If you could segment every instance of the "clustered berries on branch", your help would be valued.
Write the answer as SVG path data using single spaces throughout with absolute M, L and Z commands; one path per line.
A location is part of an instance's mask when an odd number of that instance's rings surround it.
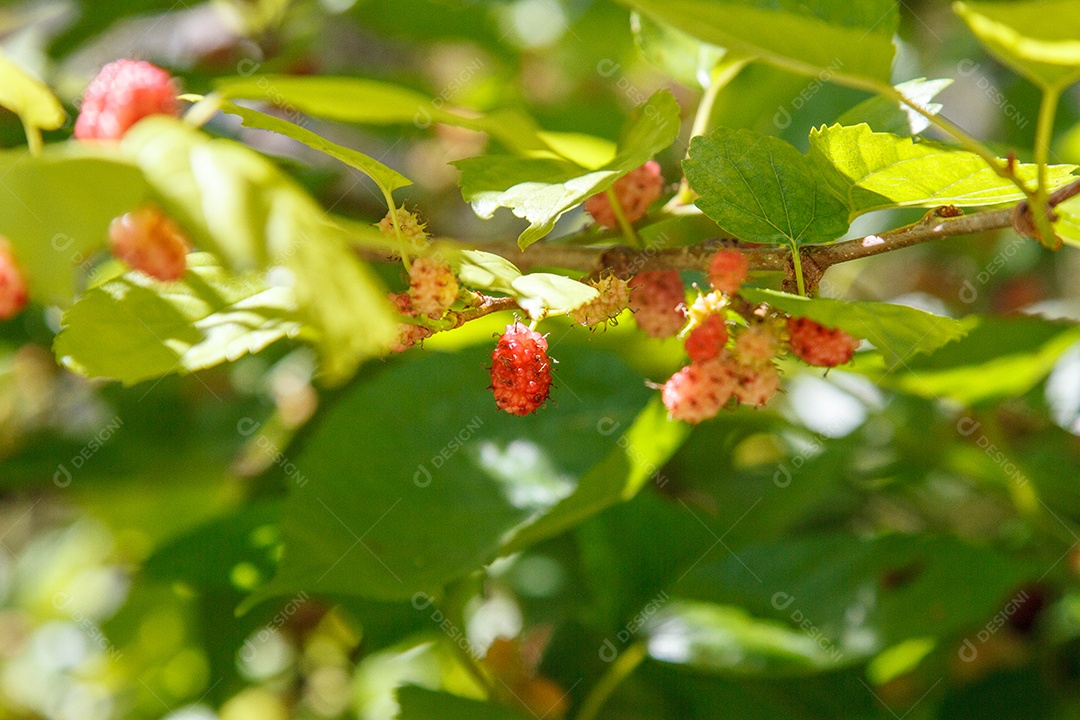
M 681 337 L 690 362 L 658 387 L 670 418 L 696 424 L 713 417 L 726 407 L 762 407 L 781 389 L 776 361 L 789 347 L 795 356 L 814 366 L 831 367 L 849 362 L 860 342 L 838 329 L 828 329 L 806 318 L 788 318 L 764 305 L 752 305 L 738 294 L 750 270 L 747 256 L 735 248 L 723 248 L 714 253 L 708 267 L 710 290 L 687 304 L 686 287 L 678 270 L 641 271 L 628 280 L 607 273 L 584 281 L 599 292 L 597 297 L 568 313 L 576 324 L 594 329 L 615 321 L 629 307 L 639 328 L 653 338 Z M 385 235 L 407 241 L 416 255 L 409 264 L 409 291 L 388 296 L 404 319 L 391 349 L 399 353 L 419 343 L 439 329 L 456 326 L 466 319 L 462 314 L 494 300 L 461 288 L 449 264 L 426 252 L 429 244 L 425 226 L 413 212 L 397 207 L 377 224 Z M 533 328 L 515 321 L 501 335 L 492 354 L 491 386 L 498 408 L 514 415 L 529 415 L 543 406 L 549 397 L 552 381 L 547 339 Z M 614 193 L 626 220 L 638 220 L 658 195 L 662 184 L 658 166 L 651 162 L 614 185 Z M 614 218 L 607 193 L 592 197 L 585 206 L 600 224 Z M 452 308 L 461 296 L 468 299 L 465 310 L 458 312 Z

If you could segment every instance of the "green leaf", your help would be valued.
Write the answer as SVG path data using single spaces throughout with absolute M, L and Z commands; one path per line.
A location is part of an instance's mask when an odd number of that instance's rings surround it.
M 46 85 L 30 75 L 0 52 L 0 106 L 13 112 L 19 116 L 26 129 L 28 140 L 33 144 L 40 141 L 40 130 L 53 130 L 62 126 L 66 120 L 66 114 L 60 102 Z
M 530 221 L 530 227 L 520 235 L 518 242 L 523 249 L 550 233 L 558 219 L 591 196 L 609 188 L 620 178 L 643 164 L 675 140 L 679 129 L 679 105 L 670 91 L 661 90 L 636 109 L 628 121 L 618 145 L 619 151 L 615 158 L 601 168 L 593 171 L 568 161 L 548 158 L 504 156 L 488 156 L 465 159 L 454 163 L 461 172 L 462 194 L 480 217 L 490 218 L 499 207 L 510 208 L 517 216 Z
M 908 639 L 945 636 L 982 626 L 1020 584 L 1045 571 L 1041 563 L 1022 560 L 950 537 L 891 535 L 867 538 L 836 534 L 739 548 L 738 555 L 700 563 L 677 585 L 678 597 L 738 606 L 757 617 L 780 620 L 819 641 L 822 648 L 837 649 L 844 663 L 855 663 Z
M 636 12 L 631 14 L 631 24 L 635 44 L 646 59 L 669 76 L 690 87 L 709 87 L 712 70 L 727 53 L 724 48 L 702 42 L 689 34 Z M 613 63 L 597 67 L 601 74 L 616 74 L 620 68 Z
M 1076 246 L 1080 246 L 1080 196 L 1076 196 L 1054 207 L 1058 217 L 1054 224 L 1055 233 L 1066 243 Z
M 1080 79 L 1080 15 L 1073 0 L 1029 0 L 1018 2 L 1001 3 L 975 2 L 954 2 L 953 8 L 990 52 L 1000 60 L 1042 87 L 1062 89 Z
M 410 685 L 401 688 L 398 692 L 398 698 L 401 710 L 400 720 L 430 720 L 435 717 L 441 720 L 526 720 L 526 716 L 514 710 L 495 704 L 434 691 Z
M 869 365 L 858 368 L 872 377 L 880 375 L 882 385 L 927 398 L 951 398 L 965 404 L 973 404 L 1023 395 L 1049 374 L 1059 357 L 1080 338 L 1080 326 L 1073 323 L 1052 321 L 1037 317 L 980 317 L 966 338 L 927 357 L 910 359 L 902 368 L 886 373 Z
M 512 280 L 513 295 L 518 299 L 518 303 L 532 318 L 540 318 L 547 315 L 567 313 L 595 299 L 600 293 L 592 286 L 564 276 L 550 273 L 531 273 Z
M 134 271 L 89 290 L 65 312 L 53 347 L 58 360 L 69 369 L 89 377 L 104 377 L 119 380 L 128 385 L 175 372 L 184 373 L 202 370 L 260 350 L 282 338 L 296 336 L 301 330 L 290 288 L 268 286 L 264 278 L 256 272 L 233 278 L 206 252 L 188 255 L 188 272 L 180 282 L 162 283 Z
M 853 107 L 838 118 L 837 123 L 844 126 L 866 123 L 874 131 L 907 136 L 919 134 L 929 126 L 930 121 L 906 104 L 879 96 L 875 96 Z M 933 114 L 938 114 L 943 106 L 939 103 L 931 102 L 932 98 L 954 82 L 951 78 L 928 80 L 924 78 L 918 78 L 896 85 L 895 88 L 906 97 Z
M 621 500 L 630 500 L 661 469 L 689 436 L 690 428 L 686 424 L 673 422 L 668 419 L 667 410 L 658 397 L 654 397 L 628 428 L 612 418 L 603 418 L 598 422 L 597 431 L 616 439 L 616 446 L 582 478 L 574 493 L 562 500 L 542 518 L 517 532 L 506 548 L 509 553 L 568 529 Z
M 844 654 L 834 643 L 826 642 L 778 621 L 755 618 L 740 608 L 706 603 L 675 600 L 665 607 L 650 621 L 647 633 L 650 656 L 656 660 L 721 674 L 759 676 L 785 676 L 823 672 L 844 665 Z
M 106 152 L 65 145 L 48 148 L 41 157 L 31 157 L 24 149 L 0 152 L 0 235 L 8 237 L 28 278 L 31 296 L 42 304 L 68 305 L 76 293 L 81 275 L 87 274 L 93 254 L 106 244 L 108 226 L 113 219 L 132 209 L 145 199 L 148 189 L 139 168 Z
M 864 213 L 891 207 L 934 207 L 947 204 L 966 207 L 1015 202 L 1025 197 L 1012 182 L 998 176 L 978 155 L 932 142 L 873 131 L 866 123 L 850 127 L 836 125 L 814 129 L 810 135 L 810 156 L 835 192 L 848 200 L 852 219 Z M 1048 181 L 1051 189 L 1071 182 L 1076 165 L 1053 165 L 1048 167 Z M 1037 166 L 1033 164 L 1018 164 L 1015 175 L 1031 185 L 1037 179 Z
M 653 20 L 670 25 L 708 43 L 751 57 L 758 57 L 775 65 L 807 74 L 815 74 L 825 68 L 887 82 L 890 78 L 894 49 L 891 38 L 897 29 L 899 16 L 897 4 L 889 0 L 862 0 L 851 2 L 822 2 L 808 3 L 790 0 L 622 0 Z
M 700 196 L 695 204 L 726 231 L 744 241 L 800 245 L 832 242 L 844 234 L 848 227 L 845 205 L 820 182 L 811 162 L 783 140 L 752 131 L 719 128 L 709 135 L 693 138 L 684 168 L 689 184 Z
M 841 329 L 855 337 L 867 339 L 877 347 L 890 365 L 907 362 L 914 355 L 933 352 L 939 348 L 965 336 L 971 324 L 901 305 L 880 302 L 860 301 L 846 301 L 824 298 L 809 298 L 765 289 L 745 288 L 740 293 L 752 302 L 765 302 L 776 308 L 793 316 L 806 317 L 827 327 Z
M 309 481 L 303 488 L 291 488 L 283 521 L 285 551 L 279 574 L 267 592 L 338 593 L 380 599 L 407 599 L 420 591 L 431 592 L 502 555 L 512 535 L 546 517 L 559 502 L 577 492 L 591 469 L 611 452 L 617 439 L 600 431 L 613 423 L 628 427 L 653 395 L 640 378 L 612 355 L 562 344 L 555 355 L 555 400 L 534 415 L 522 418 L 498 411 L 486 386 L 490 350 L 484 346 L 453 354 L 424 355 L 386 368 L 339 399 L 292 460 Z M 612 484 L 608 502 L 617 502 L 626 484 Z
M 424 130 L 434 123 L 446 124 L 489 133 L 506 147 L 524 151 L 545 149 L 546 145 L 538 137 L 539 129 L 529 117 L 515 111 L 503 110 L 479 116 L 453 109 L 440 97 L 433 97 L 399 85 L 354 77 L 267 75 L 253 75 L 245 77 L 222 78 L 215 82 L 216 92 L 225 98 L 268 101 L 292 111 L 297 110 L 311 116 L 343 122 L 376 125 L 413 125 Z
M 323 377 L 330 385 L 348 379 L 363 360 L 382 354 L 397 330 L 397 321 L 376 278 L 350 249 L 348 232 L 328 219 L 325 211 L 292 180 L 266 159 L 242 145 L 226 139 L 212 139 L 172 118 L 152 117 L 138 123 L 124 136 L 122 147 L 143 170 L 160 203 L 181 223 L 197 245 L 213 251 L 233 272 L 281 266 L 287 270 L 300 319 L 314 330 L 313 338 L 321 352 Z
M 460 250 L 448 248 L 445 254 L 448 262 L 463 285 L 472 289 L 499 292 L 508 295 L 516 294 L 512 283 L 521 276 L 521 272 L 508 260 L 498 255 L 476 250 Z
M 221 109 L 225 112 L 239 116 L 246 127 L 273 132 L 289 137 L 361 171 L 375 181 L 387 195 L 399 188 L 411 185 L 412 181 L 391 168 L 360 152 L 335 144 L 308 130 L 292 123 L 254 110 L 229 103 L 223 103 Z

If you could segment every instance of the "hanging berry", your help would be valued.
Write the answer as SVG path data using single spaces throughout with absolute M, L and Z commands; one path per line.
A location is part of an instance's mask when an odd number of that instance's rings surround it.
M 177 84 L 168 72 L 148 62 L 125 59 L 106 64 L 85 91 L 74 129 L 74 137 L 81 140 L 119 140 L 130 127 L 145 117 L 158 114 L 176 116 L 180 114 Z
M 626 220 L 632 223 L 644 217 L 650 205 L 662 195 L 663 179 L 658 162 L 650 161 L 632 171 L 615 182 L 612 189 Z M 588 198 L 585 202 L 585 210 L 593 217 L 597 224 L 610 229 L 619 228 L 619 223 L 606 193 L 599 193 Z
M 548 398 L 552 381 L 551 372 L 551 362 L 547 354 L 548 344 L 544 337 L 516 321 L 507 327 L 492 354 L 491 385 L 498 408 L 514 415 L 525 416 L 542 407 Z
M 635 319 L 639 327 L 647 334 L 656 338 L 670 337 L 679 333 L 685 322 L 685 315 L 682 309 L 685 303 L 685 289 L 678 272 L 672 271 L 648 271 L 640 273 L 632 278 L 629 283 L 630 293 L 630 308 L 635 314 Z
M 692 362 L 702 362 L 713 359 L 719 356 L 728 340 L 728 330 L 723 318 L 719 315 L 713 315 L 709 316 L 699 325 L 690 332 L 684 343 L 686 352 Z
M 0 237 L 0 320 L 6 320 L 13 317 L 23 310 L 27 303 L 29 295 L 26 280 L 17 263 L 9 243 L 5 238 Z
M 599 294 L 596 298 L 571 312 L 571 316 L 576 323 L 583 326 L 595 327 L 613 320 L 624 310 L 629 306 L 630 292 L 628 283 L 617 277 L 609 275 L 588 283 L 596 288 Z
M 452 270 L 448 264 L 427 256 L 423 256 L 415 259 L 411 264 L 409 272 L 409 296 L 416 311 L 432 318 L 441 318 L 456 300 L 459 293 L 459 284 Z
M 697 424 L 716 415 L 730 399 L 738 383 L 738 379 L 730 357 L 725 353 L 714 359 L 700 363 L 692 363 L 675 373 L 662 387 L 662 400 L 672 419 L 680 420 L 693 424 Z
M 832 367 L 849 362 L 860 344 L 859 340 L 839 329 L 831 329 L 807 318 L 790 317 L 787 321 L 787 327 L 792 353 L 810 365 L 825 367 Z
M 748 271 L 748 260 L 744 254 L 734 249 L 721 249 L 714 254 L 710 262 L 709 273 L 709 280 L 713 288 L 730 296 L 736 294 L 746 278 Z
M 185 236 L 177 224 L 154 205 L 147 205 L 113 220 L 109 228 L 110 248 L 113 255 L 129 266 L 161 281 L 172 281 L 181 278 L 186 270 L 186 256 L 190 248 Z
M 424 326 L 412 323 L 403 322 L 398 324 L 398 333 L 394 341 L 390 344 L 390 349 L 395 352 L 403 352 L 431 336 L 432 331 Z M 393 306 L 403 315 L 409 317 L 418 317 L 418 313 L 413 306 L 410 296 L 406 293 L 389 293 L 388 298 Z

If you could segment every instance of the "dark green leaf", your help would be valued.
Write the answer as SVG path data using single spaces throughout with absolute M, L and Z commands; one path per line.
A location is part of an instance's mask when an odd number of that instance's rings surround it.
M 718 129 L 709 135 L 693 139 L 684 169 L 691 186 L 700 196 L 695 204 L 726 231 L 743 240 L 762 243 L 813 244 L 832 242 L 844 234 L 848 227 L 846 207 L 819 180 L 810 161 L 785 141 L 749 130 Z
M 398 698 L 401 709 L 400 720 L 431 720 L 435 718 L 442 720 L 526 720 L 526 716 L 508 708 L 488 702 L 484 702 L 426 689 L 415 686 L 405 686 L 398 691 Z
M 601 433 L 609 421 L 629 428 L 652 394 L 637 376 L 610 355 L 563 344 L 555 354 L 555 400 L 534 415 L 520 419 L 497 410 L 487 386 L 488 348 L 474 348 L 455 355 L 427 355 L 389 368 L 354 389 L 329 411 L 293 462 L 310 481 L 289 494 L 283 525 L 286 545 L 282 566 L 270 592 L 339 593 L 381 599 L 411 598 L 418 591 L 430 592 L 498 557 L 514 534 L 545 518 L 564 499 L 585 488 L 590 469 L 612 452 L 617 438 Z M 641 471 L 630 465 L 621 484 L 605 479 L 608 504 L 619 500 Z

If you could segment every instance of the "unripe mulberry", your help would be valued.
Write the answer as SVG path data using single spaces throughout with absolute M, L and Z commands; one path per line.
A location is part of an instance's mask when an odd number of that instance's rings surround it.
M 742 253 L 733 249 L 721 249 L 714 254 L 710 262 L 709 273 L 709 280 L 713 288 L 728 295 L 735 295 L 746 278 L 749 266 L 747 257 Z
M 396 238 L 393 222 L 395 214 L 404 240 L 417 250 L 425 248 L 428 243 L 428 235 L 425 224 L 421 222 L 417 214 L 409 211 L 403 207 L 389 211 L 385 217 L 377 224 L 383 235 L 392 238 Z
M 161 281 L 172 281 L 181 278 L 186 270 L 186 256 L 190 249 L 185 236 L 177 224 L 154 205 L 146 205 L 113 220 L 109 227 L 110 247 L 112 254 L 129 266 Z
M 725 353 L 716 358 L 702 363 L 693 363 L 683 368 L 673 375 L 662 387 L 662 400 L 671 418 L 695 424 L 715 416 L 729 400 L 736 387 L 738 380 L 731 359 Z
M 713 359 L 720 355 L 728 339 L 728 330 L 723 318 L 718 315 L 710 315 L 706 320 L 691 331 L 684 343 L 687 355 L 694 362 L 702 362 Z
M 787 321 L 787 326 L 792 353 L 810 365 L 825 367 L 832 367 L 850 362 L 861 341 L 838 329 L 829 329 L 807 318 L 790 317 Z
M 432 331 L 428 328 L 417 324 L 409 323 L 399 323 L 397 336 L 391 344 L 390 349 L 395 352 L 403 352 L 432 335 Z M 396 294 L 392 293 L 387 296 L 393 306 L 403 315 L 410 317 L 417 317 L 418 313 L 414 308 L 408 293 Z
M 547 354 L 548 343 L 544 337 L 520 323 L 514 323 L 507 327 L 492 354 L 491 385 L 498 408 L 514 415 L 525 416 L 542 407 L 548 398 L 552 381 L 550 361 Z
M 674 336 L 680 331 L 685 321 L 683 308 L 685 301 L 685 289 L 678 272 L 672 271 L 648 271 L 640 273 L 632 278 L 629 283 L 630 293 L 630 308 L 634 311 L 636 322 L 643 331 L 652 337 L 661 338 Z
M 627 282 L 615 276 L 606 276 L 594 281 L 589 281 L 590 285 L 596 288 L 599 294 L 596 298 L 571 312 L 571 316 L 576 324 L 593 327 L 612 321 L 624 310 L 628 307 L 630 296 L 629 286 Z
M 654 161 L 650 161 L 632 171 L 615 182 L 612 188 L 626 220 L 632 223 L 645 216 L 650 205 L 662 195 L 663 181 L 660 165 Z M 588 198 L 585 203 L 585 209 L 599 225 L 612 229 L 618 228 L 619 224 L 606 193 L 599 193 Z
M 83 140 L 118 140 L 133 125 L 145 117 L 158 114 L 176 116 L 180 114 L 177 85 L 168 72 L 148 62 L 125 59 L 106 64 L 85 91 L 74 129 L 75 138 Z
M 27 304 L 29 295 L 26 281 L 16 261 L 8 241 L 0 236 L 0 320 L 7 320 L 18 314 Z
M 764 323 L 753 323 L 735 332 L 734 353 L 739 363 L 751 367 L 762 367 L 771 363 L 774 358 L 778 355 L 780 343 L 776 333 L 772 327 Z
M 733 393 L 741 404 L 756 407 L 764 406 L 778 391 L 780 386 L 779 374 L 773 364 L 769 363 L 758 367 L 741 367 L 738 376 L 738 382 Z
M 457 299 L 459 291 L 458 281 L 449 265 L 429 257 L 421 256 L 412 262 L 409 272 L 410 287 L 409 292 L 412 304 L 416 311 L 434 318 L 440 318 Z

